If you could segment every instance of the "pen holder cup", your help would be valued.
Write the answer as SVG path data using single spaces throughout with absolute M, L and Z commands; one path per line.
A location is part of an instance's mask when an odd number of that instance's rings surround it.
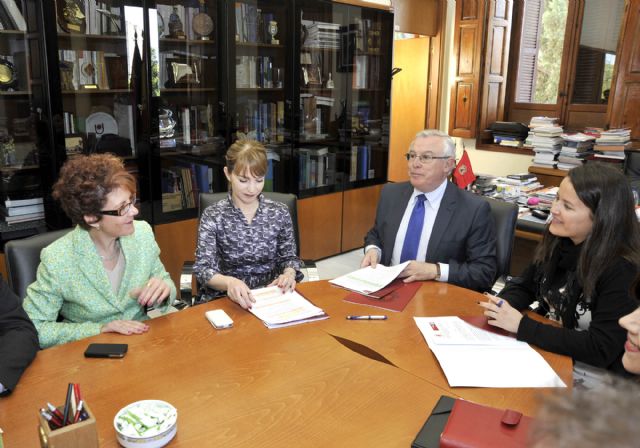
M 40 442 L 42 448 L 97 448 L 99 445 L 95 418 L 89 406 L 84 402 L 83 407 L 89 418 L 79 422 L 70 424 L 61 428 L 55 429 L 51 429 L 48 422 L 38 413 Z M 57 408 L 62 412 L 63 408 Z

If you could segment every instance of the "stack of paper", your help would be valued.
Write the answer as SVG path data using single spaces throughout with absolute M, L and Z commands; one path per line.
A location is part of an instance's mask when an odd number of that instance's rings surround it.
M 438 360 L 451 387 L 566 387 L 565 384 L 539 353 L 525 343 L 517 340 L 511 336 L 505 336 L 481 329 L 455 316 L 444 317 L 418 317 L 414 318 L 429 347 Z
M 383 288 L 396 279 L 409 263 L 409 261 L 397 265 L 389 267 L 379 264 L 374 268 L 369 266 L 329 281 L 333 284 L 359 293 L 365 295 L 376 296 L 372 294 Z
M 252 294 L 255 300 L 250 312 L 263 321 L 268 328 L 276 328 L 289 326 L 319 320 L 326 319 L 329 317 L 322 309 L 315 306 L 296 291 L 283 293 L 283 290 L 276 286 L 262 288 L 252 290 Z

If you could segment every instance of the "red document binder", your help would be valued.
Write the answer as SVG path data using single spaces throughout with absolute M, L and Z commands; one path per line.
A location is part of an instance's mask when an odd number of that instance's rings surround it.
M 440 448 L 493 448 L 497 447 L 506 448 L 526 447 L 530 429 L 532 425 L 533 419 L 513 410 L 504 410 L 481 405 L 468 401 L 456 399 L 451 413 L 440 438 Z
M 396 279 L 385 288 L 367 296 L 353 292 L 346 296 L 344 300 L 351 303 L 367 305 L 391 311 L 403 311 L 406 306 L 411 300 L 417 291 L 422 286 L 422 282 L 405 283 L 400 279 Z

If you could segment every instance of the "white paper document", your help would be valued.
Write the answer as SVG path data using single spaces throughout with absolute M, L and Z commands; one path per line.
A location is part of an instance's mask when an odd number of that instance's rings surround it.
M 277 286 L 251 290 L 255 302 L 249 311 L 261 320 L 269 328 L 279 328 L 317 320 L 327 319 L 328 315 L 320 308 L 312 304 L 295 290 L 285 293 Z
M 407 261 L 398 265 L 388 267 L 377 263 L 376 269 L 369 266 L 352 272 L 332 280 L 329 283 L 363 294 L 368 294 L 373 293 L 385 287 L 398 277 L 398 276 L 411 261 Z
M 442 317 L 414 317 L 416 323 L 431 350 L 438 360 L 450 386 L 455 387 L 491 387 L 495 388 L 516 387 L 567 387 L 562 380 L 540 354 L 527 344 L 512 337 L 499 335 L 476 327 L 455 316 L 446 316 Z

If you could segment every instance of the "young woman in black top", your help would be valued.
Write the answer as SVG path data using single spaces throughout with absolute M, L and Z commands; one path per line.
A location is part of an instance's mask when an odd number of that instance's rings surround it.
M 626 335 L 618 320 L 639 306 L 630 289 L 640 265 L 640 241 L 639 226 L 634 210 L 634 200 L 628 182 L 621 172 L 609 166 L 598 163 L 590 163 L 571 170 L 561 184 L 551 209 L 552 218 L 532 262 L 521 276 L 509 282 L 498 297 L 490 296 L 488 301 L 481 304 L 492 325 L 517 334 L 517 339 L 536 345 L 545 350 L 570 356 L 576 361 L 621 373 L 625 371 L 621 363 Z M 536 301 L 538 313 L 558 322 L 562 326 L 555 326 L 538 322 L 521 313 Z

